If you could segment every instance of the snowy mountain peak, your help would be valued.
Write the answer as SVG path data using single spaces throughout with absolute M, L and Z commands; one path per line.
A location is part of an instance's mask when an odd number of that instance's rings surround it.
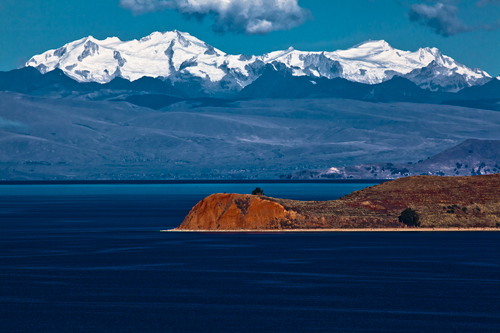
M 351 50 L 358 50 L 361 52 L 372 53 L 374 52 L 389 51 L 394 49 L 389 43 L 384 40 L 367 40 L 352 47 L 348 49 Z
M 262 69 L 266 64 L 281 63 L 277 68 L 287 67 L 293 75 L 330 78 L 341 77 L 352 81 L 370 84 L 376 84 L 390 79 L 396 75 L 406 77 L 423 88 L 434 90 L 457 91 L 465 87 L 484 83 L 492 78 L 482 70 L 469 68 L 444 55 L 436 48 L 422 48 L 414 52 L 397 50 L 384 40 L 369 40 L 348 49 L 331 52 L 307 52 L 296 50 L 292 47 L 285 50 L 272 52 L 261 56 L 233 55 L 227 54 L 187 33 L 175 30 L 163 32 L 154 32 L 140 40 L 122 41 L 115 36 L 100 40 L 90 36 L 71 42 L 57 49 L 33 57 L 25 64 L 36 68 L 43 73 L 59 67 L 68 76 L 81 82 L 92 82 L 107 83 L 117 76 L 133 81 L 145 76 L 165 78 L 177 86 L 185 85 L 214 96 L 230 95 L 239 91 L 262 75 Z

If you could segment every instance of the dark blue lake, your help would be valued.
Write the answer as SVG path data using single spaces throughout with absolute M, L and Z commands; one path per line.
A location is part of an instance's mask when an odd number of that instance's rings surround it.
M 198 200 L 214 192 L 250 193 L 256 186 L 262 187 L 267 195 L 301 200 L 330 200 L 373 184 L 267 184 L 220 184 L 110 185 L 0 185 L 0 332 L 196 332 L 205 331 L 228 332 L 291 332 L 295 331 L 346 332 L 500 332 L 500 233 L 491 232 L 393 233 L 221 234 L 162 233 L 157 230 L 177 227 Z

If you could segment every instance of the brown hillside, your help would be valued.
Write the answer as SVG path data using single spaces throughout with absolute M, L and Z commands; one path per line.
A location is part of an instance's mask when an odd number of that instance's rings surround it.
M 202 200 L 195 206 L 177 229 L 182 230 L 239 230 L 349 228 L 370 228 L 405 227 L 397 218 L 405 208 L 415 209 L 419 215 L 422 227 L 444 228 L 449 227 L 500 227 L 500 174 L 491 175 L 464 177 L 417 176 L 399 179 L 357 191 L 338 200 L 319 202 L 310 201 L 306 202 L 272 198 L 260 196 L 233 194 L 214 194 Z

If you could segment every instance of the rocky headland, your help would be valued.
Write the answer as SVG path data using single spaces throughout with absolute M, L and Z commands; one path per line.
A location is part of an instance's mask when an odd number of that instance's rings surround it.
M 181 225 L 174 230 L 187 231 L 297 230 L 326 229 L 379 229 L 383 228 L 408 229 L 407 225 L 401 222 L 399 217 L 404 210 L 410 208 L 418 214 L 420 228 L 500 228 L 500 174 L 462 177 L 416 176 L 398 179 L 360 190 L 333 201 L 297 201 L 253 195 L 231 194 L 214 194 L 200 201 L 189 213 Z

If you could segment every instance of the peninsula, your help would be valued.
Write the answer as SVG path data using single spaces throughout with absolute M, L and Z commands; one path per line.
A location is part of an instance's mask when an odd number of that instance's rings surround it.
M 172 231 L 288 231 L 354 230 L 457 230 L 466 228 L 494 230 L 500 230 L 500 174 L 462 177 L 416 176 L 398 179 L 360 190 L 333 201 L 299 201 L 280 199 L 257 195 L 227 194 L 214 194 L 200 201 L 189 213 L 180 226 Z M 418 223 L 414 226 L 410 226 L 401 217 L 406 209 L 417 216 Z

